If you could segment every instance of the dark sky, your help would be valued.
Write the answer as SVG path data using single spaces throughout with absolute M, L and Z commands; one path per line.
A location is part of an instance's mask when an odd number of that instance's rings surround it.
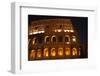
M 78 33 L 81 45 L 82 44 L 87 44 L 88 40 L 88 17 L 78 17 L 64 16 L 54 16 L 40 15 L 28 15 L 28 26 L 31 22 L 32 21 L 40 20 L 47 19 L 53 19 L 58 18 L 67 19 L 71 19 L 74 27 L 74 29 L 76 29 Z

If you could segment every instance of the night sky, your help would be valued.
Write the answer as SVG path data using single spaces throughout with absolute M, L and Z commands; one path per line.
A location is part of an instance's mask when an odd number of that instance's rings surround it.
M 87 45 L 88 39 L 88 17 L 78 17 L 64 16 L 54 16 L 40 15 L 28 15 L 28 26 L 31 22 L 32 21 L 40 20 L 47 19 L 53 19 L 57 18 L 64 19 L 71 19 L 75 30 L 77 30 L 79 36 L 80 42 L 80 43 L 85 45 L 86 43 Z

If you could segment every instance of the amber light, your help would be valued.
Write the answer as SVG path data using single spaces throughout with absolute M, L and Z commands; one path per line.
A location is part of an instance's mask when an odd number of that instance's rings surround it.
M 42 56 L 41 49 L 38 49 L 37 52 L 37 58 L 41 58 Z
M 37 34 L 42 33 L 46 32 L 44 30 L 40 31 L 36 30 L 37 31 L 32 30 L 34 31 L 30 31 L 29 35 Z
M 77 49 L 75 48 L 72 49 L 72 54 L 73 56 L 77 55 Z
M 54 47 L 53 49 L 52 47 L 50 55 L 52 56 L 56 56 L 56 52 Z
M 29 57 L 30 57 L 30 60 L 35 60 L 35 59 L 46 59 L 47 58 L 47 59 L 50 59 L 51 57 L 54 58 L 55 57 L 55 58 L 62 58 L 66 56 L 66 57 L 69 57 L 69 56 L 74 56 L 74 57 L 77 57 L 78 56 L 79 57 L 81 55 L 81 49 L 79 48 L 78 50 L 77 48 L 72 48 L 72 49 L 68 47 L 66 47 L 65 50 L 63 48 L 58 48 L 58 50 L 56 48 L 51 48 L 50 52 L 48 48 L 44 48 L 43 53 L 43 54 L 41 49 L 37 49 L 37 50 L 31 50 Z M 49 55 L 49 53 L 51 54 Z M 64 56 L 64 55 L 66 55 Z M 72 51 L 71 51 L 72 50 Z
M 63 48 L 59 48 L 58 50 L 58 54 L 59 56 L 63 56 Z
M 65 53 L 66 57 L 68 55 L 70 55 L 70 48 L 66 48 Z
M 60 32 L 63 30 L 59 29 L 56 31 Z
M 36 41 L 35 37 L 32 42 L 33 46 L 35 43 L 35 39 Z
M 35 59 L 35 54 L 36 54 L 35 50 L 31 50 L 30 57 L 30 59 Z
M 45 15 L 45 18 L 41 16 L 41 18 L 38 16 L 32 16 L 32 20 L 30 20 L 30 16 L 29 15 L 28 34 L 28 60 L 44 60 L 61 59 L 70 59 L 77 58 L 75 59 L 80 58 L 87 58 L 88 54 L 87 44 L 89 43 L 85 42 L 82 41 L 88 41 L 87 38 L 88 35 L 87 34 L 87 33 L 82 34 L 85 31 L 81 30 L 81 27 L 79 26 L 77 26 L 76 19 L 75 21 L 73 20 L 77 17 L 73 18 L 69 17 L 67 19 L 67 15 L 65 19 L 65 17 L 59 17 L 61 16 L 57 17 L 53 16 L 51 17 L 47 16 L 47 18 Z M 79 21 L 82 25 L 83 24 L 86 22 L 86 23 L 89 21 L 82 21 L 82 24 L 80 19 Z M 82 35 L 82 36 L 84 35 L 85 36 L 83 38 L 79 37 Z M 87 27 L 85 26 L 86 27 L 85 32 L 87 32 Z M 85 39 L 87 40 L 82 40 Z M 81 19 L 83 19 L 82 17 Z M 86 35 L 85 35 L 83 34 L 86 34 Z
M 43 52 L 43 56 L 46 57 L 50 56 L 49 55 L 49 53 L 48 48 L 45 48 Z
M 76 38 L 77 37 L 73 36 L 72 37 L 73 42 L 76 42 Z

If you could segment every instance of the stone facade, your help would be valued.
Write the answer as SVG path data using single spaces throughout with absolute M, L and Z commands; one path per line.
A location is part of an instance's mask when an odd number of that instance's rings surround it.
M 80 41 L 78 37 L 77 30 L 74 29 L 72 22 L 70 19 L 47 19 L 45 20 L 39 20 L 31 22 L 30 26 L 29 24 L 28 35 L 28 60 L 44 60 L 48 59 L 46 60 L 57 59 L 64 59 L 77 58 L 81 58 L 81 53 L 82 51 L 79 43 Z

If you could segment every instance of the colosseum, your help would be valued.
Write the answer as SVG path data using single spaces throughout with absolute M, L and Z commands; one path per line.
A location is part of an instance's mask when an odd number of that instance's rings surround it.
M 74 29 L 71 19 L 62 19 L 58 18 L 56 19 L 48 19 L 42 20 L 32 21 L 28 29 L 28 59 L 29 61 L 38 60 L 44 60 L 61 59 L 66 59 L 81 58 L 82 56 L 83 51 L 81 47 L 79 37 L 77 32 L 78 31 Z

